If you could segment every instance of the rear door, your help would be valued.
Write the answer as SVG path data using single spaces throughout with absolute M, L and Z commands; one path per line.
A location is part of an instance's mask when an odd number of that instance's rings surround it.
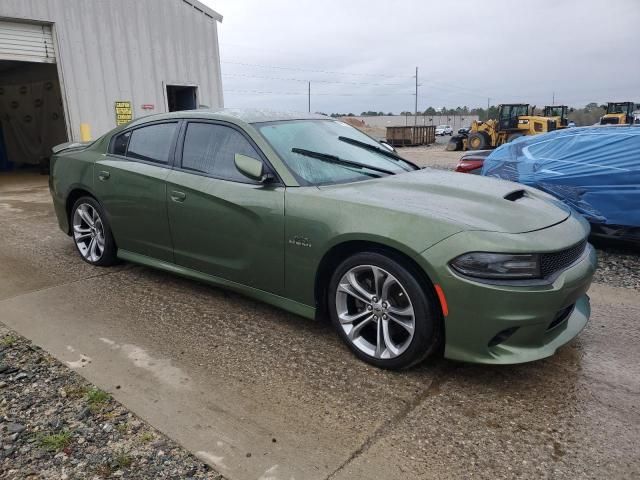
M 178 131 L 179 121 L 148 124 L 124 132 L 113 138 L 110 146 L 109 153 L 96 163 L 94 169 L 96 194 L 106 211 L 118 248 L 173 263 L 173 250 L 167 214 L 166 193 L 166 182 L 174 152 Z
M 220 122 L 190 121 L 183 128 L 176 156 L 176 163 L 167 180 L 167 199 L 169 219 L 174 247 L 175 264 L 273 293 L 281 293 L 284 282 L 284 187 L 278 183 L 264 184 L 249 180 L 236 169 L 234 159 L 236 152 L 265 162 L 265 168 L 270 169 L 264 157 L 248 136 L 237 127 Z

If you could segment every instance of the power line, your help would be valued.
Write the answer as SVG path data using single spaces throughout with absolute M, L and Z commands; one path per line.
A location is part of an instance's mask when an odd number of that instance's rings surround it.
M 222 76 L 234 77 L 251 78 L 274 80 L 290 81 L 294 81 L 306 83 L 310 80 L 306 79 L 277 77 L 245 74 L 223 73 Z M 314 83 L 337 84 L 359 85 L 378 86 L 404 86 L 403 84 L 397 83 L 379 83 L 357 82 L 352 82 L 332 80 L 313 80 Z
M 240 65 L 245 66 L 263 68 L 285 70 L 298 71 L 329 74 L 340 75 L 366 76 L 375 77 L 396 78 L 401 77 L 405 77 L 405 75 L 397 75 L 375 74 L 330 71 L 317 69 L 309 69 L 297 67 L 290 67 L 247 63 L 241 62 L 223 61 L 220 63 L 227 64 Z
M 414 94 L 412 93 L 349 93 L 314 93 L 314 96 L 369 96 L 373 97 L 384 96 L 410 96 Z M 259 94 L 282 95 L 302 95 L 307 96 L 309 91 L 293 92 L 276 92 L 270 91 L 248 90 L 243 90 L 225 89 L 225 92 L 248 94 Z

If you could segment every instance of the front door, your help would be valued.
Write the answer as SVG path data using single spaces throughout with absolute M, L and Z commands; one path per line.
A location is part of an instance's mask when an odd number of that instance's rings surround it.
M 106 212 L 118 248 L 173 263 L 173 250 L 167 214 L 166 193 L 166 180 L 170 170 L 169 163 L 172 156 L 178 129 L 178 122 L 153 124 L 124 132 L 114 138 L 110 146 L 110 153 L 94 164 L 94 182 L 96 193 Z
M 175 261 L 178 265 L 276 294 L 282 291 L 284 283 L 284 187 L 277 184 L 265 184 L 251 181 L 236 169 L 234 159 L 236 152 L 265 161 L 256 148 L 245 135 L 234 127 L 218 123 L 192 121 L 188 123 L 177 155 L 175 168 L 167 177 L 167 205 L 174 249 Z

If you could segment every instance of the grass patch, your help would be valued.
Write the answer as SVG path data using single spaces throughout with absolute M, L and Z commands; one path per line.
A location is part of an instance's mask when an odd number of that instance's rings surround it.
M 71 433 L 68 431 L 63 431 L 56 434 L 46 435 L 42 435 L 37 438 L 38 444 L 45 449 L 50 452 L 58 452 L 68 446 L 71 441 Z
M 142 443 L 147 443 L 151 442 L 154 438 L 154 436 L 152 433 L 148 432 L 144 432 L 140 437 L 141 444 Z
M 79 385 L 75 385 L 65 389 L 65 391 L 67 398 L 72 399 L 78 399 L 86 396 L 88 392 L 88 388 L 85 386 Z
M 129 425 L 126 421 L 122 423 L 116 425 L 116 429 L 120 434 L 124 434 L 128 431 Z
M 100 409 L 109 401 L 110 397 L 107 393 L 97 388 L 90 388 L 87 393 L 87 402 L 92 411 L 95 411 Z
M 4 347 L 5 346 L 9 347 L 13 345 L 17 342 L 17 338 L 15 336 L 8 334 L 3 337 L 1 343 Z
M 119 450 L 116 454 L 113 460 L 118 469 L 124 469 L 130 467 L 134 459 L 127 453 L 123 450 Z

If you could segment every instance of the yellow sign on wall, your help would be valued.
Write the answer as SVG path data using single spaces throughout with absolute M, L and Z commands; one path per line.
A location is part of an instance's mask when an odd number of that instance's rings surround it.
M 130 122 L 133 118 L 132 106 L 130 101 L 116 101 L 115 104 L 116 121 L 116 125 L 121 125 Z

